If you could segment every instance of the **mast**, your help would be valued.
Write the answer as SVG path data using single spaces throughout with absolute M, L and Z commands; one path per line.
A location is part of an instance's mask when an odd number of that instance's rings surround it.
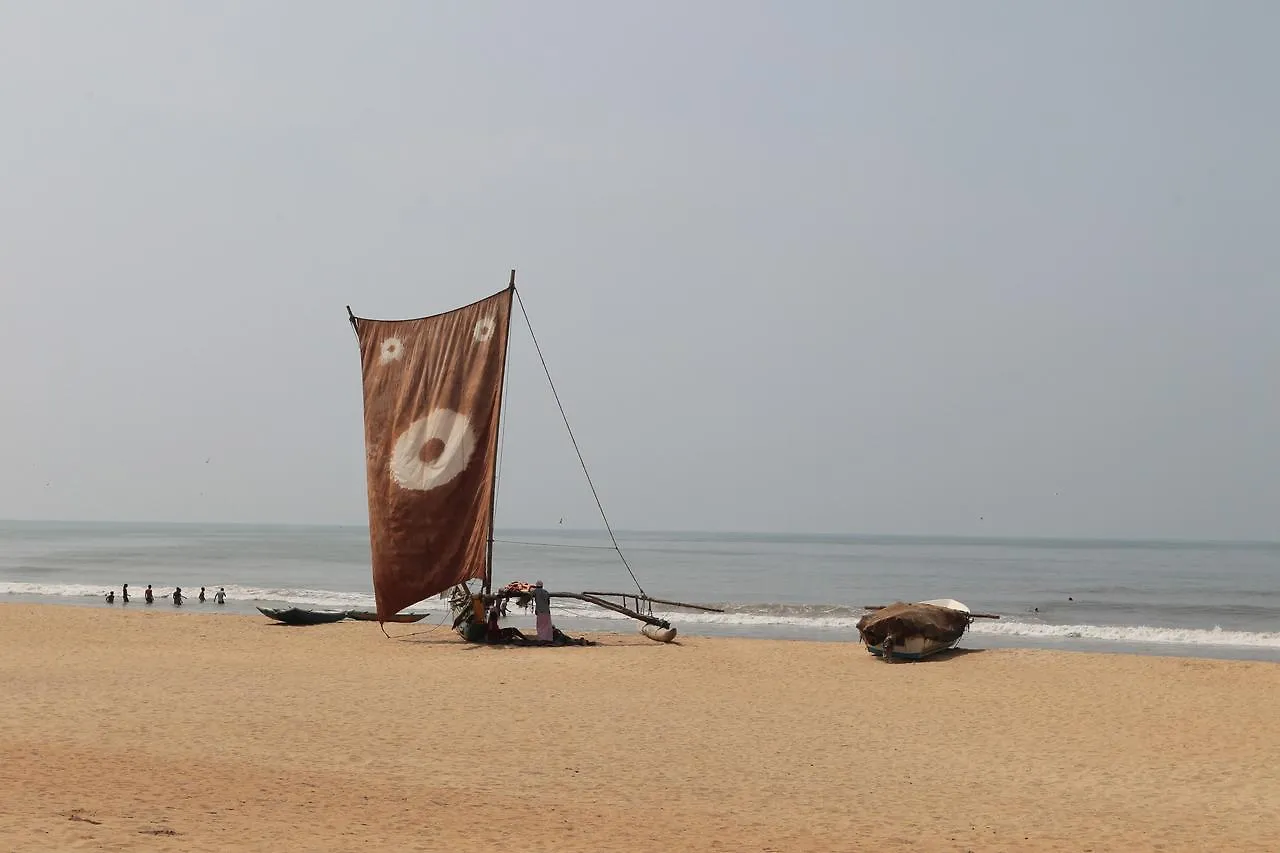
M 487 595 L 491 593 L 493 570 L 493 548 L 499 468 L 495 461 L 493 478 L 491 482 L 491 499 L 490 503 L 486 563 L 482 589 L 483 594 Z M 493 454 L 496 461 L 500 446 L 502 405 L 505 398 L 505 380 L 509 358 L 509 346 L 510 320 L 508 320 L 503 345 L 503 365 L 499 383 L 498 397 L 499 405 L 494 431 Z M 508 289 L 514 292 L 516 272 L 513 268 L 510 272 L 510 277 Z

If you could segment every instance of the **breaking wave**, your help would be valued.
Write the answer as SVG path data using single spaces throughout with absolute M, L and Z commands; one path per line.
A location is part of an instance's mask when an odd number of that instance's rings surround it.
M 1280 648 L 1280 632 L 1253 632 L 1226 630 L 1216 627 L 1211 629 L 1138 626 L 1060 625 L 1033 623 L 975 621 L 969 629 L 972 634 L 1052 640 L 1067 639 L 1087 639 L 1111 642 L 1240 647 Z
M 329 590 L 264 588 L 229 585 L 224 587 L 228 600 L 250 602 L 292 602 L 297 604 L 358 607 L 373 607 L 374 599 L 371 594 L 338 592 Z M 23 582 L 2 582 L 0 586 L 0 594 L 49 597 L 100 598 L 110 590 L 105 587 L 83 584 L 47 584 Z M 173 590 L 172 586 L 152 587 L 157 597 L 167 596 Z M 145 585 L 130 585 L 131 598 L 142 596 Z M 190 598 L 197 594 L 199 587 L 186 587 L 183 594 Z M 206 587 L 206 595 L 212 597 L 218 587 Z M 119 594 L 119 587 L 113 587 L 115 591 Z
M 1280 632 L 1256 632 L 1203 628 L 1132 625 L 1051 624 L 1019 621 L 1015 618 L 1001 621 L 976 620 L 969 629 L 972 635 L 1036 641 L 1091 640 L 1103 643 L 1122 643 L 1280 649 Z M 746 604 L 725 606 L 725 613 L 654 609 L 654 614 L 678 625 L 713 625 L 746 631 L 786 628 L 811 632 L 856 634 L 856 624 L 865 610 L 837 605 Z M 267 588 L 232 585 L 224 587 L 230 601 L 248 604 L 287 602 L 300 605 L 348 608 L 374 608 L 372 594 L 315 589 Z M 0 583 L 0 596 L 8 595 L 55 598 L 101 599 L 108 589 L 96 585 L 5 582 Z M 628 621 L 628 617 L 581 602 L 558 600 L 556 610 L 572 620 L 613 622 Z M 448 610 L 447 602 L 433 597 L 408 609 L 418 612 L 445 614 Z M 157 597 L 162 599 L 171 588 L 156 588 Z M 512 615 L 522 616 L 520 609 L 512 607 Z M 134 595 L 141 597 L 142 587 L 137 587 Z M 205 588 L 210 598 L 215 589 Z

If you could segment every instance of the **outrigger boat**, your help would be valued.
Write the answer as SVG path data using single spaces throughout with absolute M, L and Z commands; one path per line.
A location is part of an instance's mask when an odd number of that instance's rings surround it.
M 484 639 L 487 616 L 495 606 L 504 616 L 510 600 L 526 607 L 532 600 L 532 586 L 519 581 L 493 589 L 493 552 L 500 430 L 512 305 L 518 304 L 611 541 L 637 592 L 549 592 L 551 597 L 576 599 L 639 621 L 643 635 L 660 642 L 672 642 L 677 632 L 668 620 L 654 614 L 654 605 L 723 612 L 718 608 L 649 597 L 640 584 L 617 543 L 583 459 L 516 287 L 514 269 L 506 289 L 466 306 L 440 314 L 409 320 L 375 320 L 356 316 L 348 306 L 348 316 L 357 338 L 361 357 L 367 483 L 373 583 L 378 622 L 391 621 L 402 609 L 436 595 L 448 596 L 454 615 L 454 629 L 471 642 Z M 469 585 L 481 581 L 479 592 Z
M 426 617 L 428 613 L 398 613 L 388 617 L 383 621 L 406 624 L 415 623 Z M 359 610 L 347 610 L 346 617 L 358 621 L 378 621 L 378 615 L 375 611 Z
M 266 616 L 284 624 L 296 626 L 326 624 L 340 621 L 347 618 L 347 611 L 336 611 L 314 610 L 294 607 L 286 608 L 270 608 L 258 607 L 257 609 Z
M 894 659 L 920 660 L 956 646 L 974 618 L 1000 619 L 996 614 L 973 614 L 968 606 L 953 599 L 937 599 L 912 603 L 898 602 L 888 605 L 879 605 L 866 608 L 871 612 L 861 618 L 857 624 L 860 638 L 869 652 L 890 661 Z

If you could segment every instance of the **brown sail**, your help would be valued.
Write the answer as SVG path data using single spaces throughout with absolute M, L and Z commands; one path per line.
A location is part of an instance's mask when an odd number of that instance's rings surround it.
M 390 321 L 352 317 L 360 347 L 363 376 L 365 434 L 373 583 L 379 620 L 384 621 L 400 610 L 466 580 L 484 577 L 491 529 L 498 430 L 513 286 L 497 294 L 457 310 L 421 319 Z

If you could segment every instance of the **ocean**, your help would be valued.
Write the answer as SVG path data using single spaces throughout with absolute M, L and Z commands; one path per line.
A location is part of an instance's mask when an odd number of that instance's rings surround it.
M 857 642 L 856 624 L 866 605 L 937 598 L 958 598 L 976 612 L 999 614 L 1000 620 L 975 620 L 961 647 L 1018 647 L 1249 659 L 1280 660 L 1280 543 L 1060 540 L 619 532 L 618 541 L 643 589 L 654 597 L 723 606 L 725 613 L 678 612 L 667 615 L 683 634 Z M 178 585 L 190 599 L 181 612 L 251 613 L 261 604 L 372 609 L 368 535 L 365 527 L 31 522 L 0 522 L 0 600 L 120 607 L 119 588 L 127 582 L 138 609 L 147 583 L 157 591 L 156 609 L 174 610 L 166 596 Z M 604 532 L 555 530 L 499 530 L 495 537 L 495 583 L 542 580 L 550 590 L 634 592 L 636 588 Z M 556 602 L 555 621 L 567 631 L 636 629 L 637 623 L 585 604 Z M 434 598 L 409 609 L 431 614 L 413 626 L 387 626 L 395 630 L 432 630 L 448 617 L 446 602 Z M 196 603 L 199 587 L 227 590 L 227 606 Z M 531 629 L 534 618 L 513 607 L 510 624 Z M 114 606 L 102 600 L 109 589 L 118 591 Z

